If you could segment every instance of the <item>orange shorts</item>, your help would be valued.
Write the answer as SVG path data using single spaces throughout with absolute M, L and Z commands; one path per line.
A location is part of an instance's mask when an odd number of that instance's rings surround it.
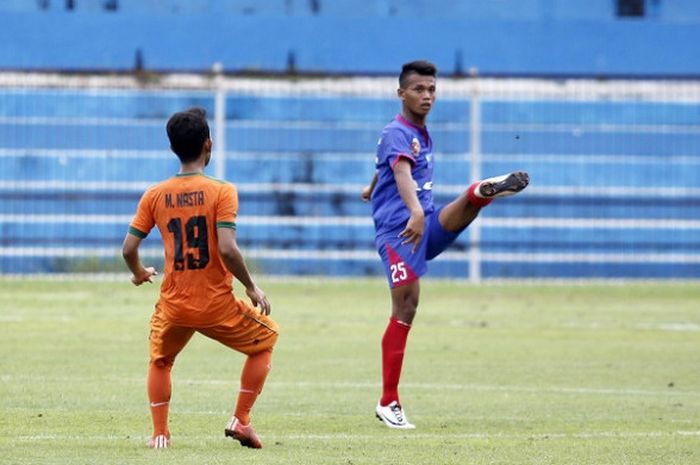
M 237 300 L 231 315 L 222 322 L 215 326 L 200 328 L 194 328 L 178 326 L 171 323 L 166 319 L 164 313 L 158 304 L 151 318 L 150 343 L 150 362 L 162 365 L 172 365 L 177 355 L 185 346 L 195 332 L 200 333 L 246 355 L 250 355 L 266 350 L 272 350 L 278 337 L 278 325 L 271 319 L 264 315 L 244 301 Z

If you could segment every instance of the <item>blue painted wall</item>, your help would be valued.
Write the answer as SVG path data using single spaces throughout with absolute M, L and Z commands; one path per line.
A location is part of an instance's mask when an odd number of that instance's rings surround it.
M 135 68 L 137 53 L 147 69 L 157 71 L 208 71 L 214 62 L 222 62 L 227 72 L 255 71 L 285 72 L 291 64 L 299 72 L 361 73 L 394 74 L 402 63 L 421 56 L 433 60 L 445 75 L 474 68 L 483 74 L 647 75 L 700 75 L 700 2 L 693 0 L 647 0 L 647 15 L 642 19 L 617 18 L 614 0 L 575 2 L 564 0 L 432 1 L 424 0 L 317 1 L 285 0 L 252 1 L 236 0 L 154 0 L 88 1 L 74 0 L 74 10 L 67 10 L 64 1 L 47 1 L 46 10 L 37 6 L 42 2 L 7 0 L 0 7 L 0 68 L 32 70 L 75 70 L 128 71 Z M 116 11 L 104 8 L 116 4 Z

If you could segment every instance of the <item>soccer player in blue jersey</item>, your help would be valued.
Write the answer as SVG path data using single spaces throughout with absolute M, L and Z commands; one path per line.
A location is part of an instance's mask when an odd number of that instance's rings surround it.
M 437 69 L 433 64 L 426 61 L 414 61 L 404 65 L 399 77 L 398 96 L 402 103 L 402 112 L 384 128 L 377 148 L 376 171 L 371 183 L 362 190 L 362 199 L 371 200 L 376 234 L 375 243 L 384 266 L 390 289 L 392 304 L 391 316 L 382 341 L 383 393 L 375 409 L 376 416 L 390 428 L 411 429 L 416 427 L 408 421 L 399 399 L 398 388 L 407 338 L 418 306 L 420 289 L 419 278 L 427 272 L 427 262 L 442 253 L 494 198 L 516 194 L 529 184 L 529 175 L 524 172 L 515 172 L 473 183 L 465 192 L 448 204 L 438 208 L 434 205 L 432 192 L 433 156 L 433 144 L 426 126 L 426 119 L 435 102 Z

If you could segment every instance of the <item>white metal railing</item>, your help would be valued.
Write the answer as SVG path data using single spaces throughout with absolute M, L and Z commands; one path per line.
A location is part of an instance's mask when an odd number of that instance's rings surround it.
M 700 165 L 700 147 L 685 143 L 666 152 L 650 155 L 601 151 L 574 155 L 555 153 L 490 153 L 483 148 L 483 135 L 493 131 L 531 133 L 546 131 L 553 134 L 619 134 L 621 138 L 648 134 L 689 137 L 700 136 L 700 125 L 694 123 L 612 124 L 608 122 L 496 123 L 482 121 L 483 102 L 637 102 L 641 104 L 665 102 L 694 106 L 700 105 L 700 81 L 622 81 L 519 79 L 447 79 L 439 78 L 440 99 L 468 102 L 469 114 L 466 122 L 437 122 L 430 127 L 455 134 L 469 134 L 469 143 L 464 153 L 448 154 L 451 160 L 460 159 L 468 165 L 471 181 L 481 178 L 484 160 L 546 165 L 554 163 L 586 166 L 628 163 L 640 166 L 678 167 L 696 172 Z M 99 76 L 28 73 L 0 73 L 0 96 L 32 91 L 51 92 L 81 96 L 87 92 L 115 96 L 148 95 L 157 98 L 189 94 L 209 97 L 213 100 L 212 131 L 215 142 L 214 176 L 225 177 L 228 160 L 280 160 L 290 157 L 289 151 L 233 151 L 227 146 L 226 131 L 234 127 L 248 129 L 372 130 L 378 133 L 382 126 L 372 121 L 332 122 L 310 119 L 272 121 L 263 119 L 226 121 L 228 96 L 295 97 L 364 98 L 395 101 L 396 78 L 262 79 L 223 76 L 216 68 L 210 76 L 175 74 L 144 82 L 130 76 Z M 484 261 L 507 262 L 537 261 L 547 263 L 559 261 L 587 263 L 613 262 L 618 263 L 698 263 L 698 254 L 668 252 L 638 254 L 624 253 L 495 253 L 481 250 L 482 236 L 487 228 L 534 229 L 596 229 L 679 231 L 700 231 L 699 220 L 683 218 L 580 218 L 572 217 L 537 217 L 517 218 L 484 216 L 469 227 L 469 252 L 447 252 L 442 259 L 468 262 L 470 280 L 480 281 Z M 591 186 L 566 184 L 530 186 L 525 195 L 583 197 L 595 195 L 604 197 L 634 199 L 651 197 L 700 203 L 700 172 L 697 185 L 686 186 L 622 185 Z M 0 147 L 0 159 L 20 158 L 27 153 L 43 158 L 122 159 L 129 162 L 146 159 L 171 159 L 168 150 L 137 150 L 116 148 L 112 150 L 73 149 L 39 146 L 22 148 Z M 0 190 L 11 190 L 18 193 L 53 189 L 77 191 L 107 189 L 133 193 L 143 191 L 150 182 L 106 179 L 74 183 L 70 179 L 24 180 L 6 178 L 0 180 Z M 82 117 L 46 115 L 26 116 L 0 115 L 0 125 L 75 125 L 89 128 L 100 126 L 120 127 L 132 125 L 159 127 L 165 123 L 160 118 Z M 253 180 L 237 184 L 241 192 L 328 193 L 356 194 L 362 185 L 343 183 L 312 184 L 291 182 L 272 183 Z M 0 226 L 11 223 L 41 224 L 62 223 L 98 224 L 128 221 L 127 215 L 84 215 L 13 212 L 0 215 Z M 240 219 L 258 225 L 314 225 L 320 227 L 370 227 L 369 217 L 261 216 L 251 215 Z M 377 258 L 373 250 L 339 252 L 261 249 L 248 251 L 252 256 L 294 259 L 301 257 L 359 260 Z M 93 252 L 105 257 L 111 253 L 109 248 L 83 248 L 41 247 L 27 248 L 17 245 L 0 249 L 7 256 L 42 254 L 49 256 L 87 256 Z M 367 153 L 339 152 L 316 154 L 320 159 L 371 160 L 371 146 Z M 437 194 L 459 195 L 466 186 L 444 184 L 435 188 Z

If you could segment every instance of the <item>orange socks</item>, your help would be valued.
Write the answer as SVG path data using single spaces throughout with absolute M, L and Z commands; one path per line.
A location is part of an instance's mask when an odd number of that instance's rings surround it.
M 242 425 L 248 425 L 250 421 L 250 412 L 258 396 L 261 392 L 270 368 L 272 352 L 267 350 L 249 356 L 244 364 L 241 375 L 241 386 L 234 415 Z M 150 362 L 147 379 L 147 387 L 153 426 L 153 436 L 164 435 L 170 437 L 168 422 L 169 403 L 171 395 L 171 364 L 163 366 Z
M 171 376 L 170 378 L 171 365 L 159 366 L 150 362 L 147 377 L 147 388 L 153 425 L 153 436 L 162 435 L 169 437 L 168 420 L 169 403 L 171 395 Z
M 261 392 L 265 381 L 271 367 L 271 363 L 272 351 L 266 350 L 261 352 L 248 356 L 241 373 L 241 384 L 236 407 L 234 414 L 241 424 L 246 425 L 250 424 L 250 412 L 258 396 Z

